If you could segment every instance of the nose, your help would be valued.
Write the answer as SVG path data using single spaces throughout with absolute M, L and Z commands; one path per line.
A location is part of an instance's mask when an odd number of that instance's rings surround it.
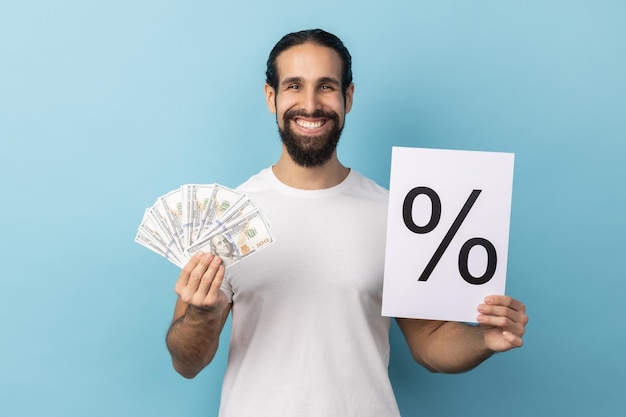
M 312 114 L 314 111 L 319 109 L 320 105 L 320 101 L 318 95 L 318 91 L 315 89 L 307 89 L 303 95 L 303 101 L 302 105 L 304 110 L 309 114 Z

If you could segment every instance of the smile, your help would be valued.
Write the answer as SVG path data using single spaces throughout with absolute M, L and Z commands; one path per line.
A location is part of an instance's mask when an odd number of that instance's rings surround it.
M 300 118 L 296 118 L 295 121 L 297 125 L 306 129 L 316 129 L 321 127 L 327 122 L 324 120 L 309 121 Z

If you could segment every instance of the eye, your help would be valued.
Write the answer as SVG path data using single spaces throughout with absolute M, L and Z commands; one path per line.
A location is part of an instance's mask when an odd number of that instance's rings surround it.
M 289 85 L 288 85 L 287 89 L 299 90 L 301 87 L 300 85 L 296 84 L 291 84 Z
M 319 87 L 320 91 L 321 90 L 329 91 L 333 89 L 334 88 L 330 85 L 328 84 L 324 84 Z

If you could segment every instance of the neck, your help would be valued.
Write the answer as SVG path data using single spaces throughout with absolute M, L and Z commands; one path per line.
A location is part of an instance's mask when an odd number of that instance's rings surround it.
M 280 159 L 272 168 L 273 172 L 280 181 L 289 186 L 297 189 L 310 190 L 323 189 L 330 188 L 339 184 L 348 176 L 350 169 L 344 166 L 339 162 L 335 153 L 331 159 L 323 165 L 318 167 L 303 167 L 296 164 L 290 157 L 284 148 L 283 150 Z

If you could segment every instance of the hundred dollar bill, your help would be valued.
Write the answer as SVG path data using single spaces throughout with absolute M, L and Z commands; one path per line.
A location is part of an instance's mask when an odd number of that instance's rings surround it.
M 218 218 L 214 220 L 210 227 L 204 228 L 197 240 L 201 240 L 205 237 L 212 234 L 216 230 L 221 229 L 223 230 L 228 228 L 230 224 L 234 222 L 241 217 L 254 211 L 258 210 L 254 203 L 246 196 L 242 195 L 240 199 Z
M 170 229 L 175 238 L 181 243 L 179 246 L 182 248 L 182 242 L 186 241 L 185 240 L 183 227 L 184 219 L 182 187 L 168 193 L 165 195 L 159 198 L 156 205 L 160 205 L 170 226 Z
M 239 218 L 228 224 L 228 227 L 220 226 L 212 233 L 195 243 L 187 249 L 188 256 L 193 256 L 197 251 L 211 252 L 219 256 L 227 267 L 262 249 L 274 242 L 269 225 L 262 214 L 258 209 Z
M 199 240 L 201 236 L 205 236 L 207 235 L 206 231 L 211 230 L 214 224 L 215 220 L 219 218 L 243 197 L 242 194 L 231 189 L 217 184 L 215 184 L 211 197 L 202 216 L 201 224 L 196 233 L 195 240 Z
M 136 242 L 159 254 L 182 268 L 192 254 L 200 250 L 209 251 L 217 254 L 224 259 L 224 264 L 230 265 L 265 247 L 273 241 L 269 224 L 259 210 L 246 195 L 218 184 L 201 185 L 195 184 L 186 184 L 158 198 L 152 207 L 148 208 L 145 212 L 135 238 Z
M 166 235 L 161 228 L 153 218 L 150 213 L 149 208 L 145 213 L 138 231 L 138 235 L 140 233 L 149 238 L 157 245 L 163 248 L 166 253 L 170 251 L 168 247 L 172 242 L 168 241 Z
M 173 248 L 175 249 L 171 243 L 167 243 L 164 236 L 161 233 L 160 227 L 152 220 L 148 212 L 147 211 L 135 237 L 136 242 L 161 255 L 178 266 L 182 268 L 183 263 L 181 260 L 182 254 L 178 254 Z
M 135 242 L 136 242 L 158 254 L 159 254 L 173 263 L 182 269 L 184 265 L 171 251 L 167 252 L 163 250 L 161 246 L 158 245 L 147 236 L 140 231 L 139 231 L 135 238 Z
M 148 209 L 148 217 L 152 219 L 157 224 L 164 239 L 168 244 L 168 247 L 177 253 L 182 255 L 185 252 L 181 242 L 176 233 L 172 228 L 163 208 L 160 204 L 156 204 Z
M 183 247 L 177 239 L 176 235 L 171 232 L 165 218 L 164 219 L 157 208 L 151 207 L 146 212 L 143 220 L 140 226 L 141 231 L 156 243 L 164 247 L 165 253 L 173 253 L 176 258 L 181 261 L 186 260 L 186 254 Z
M 195 240 L 202 223 L 202 217 L 210 203 L 211 203 L 216 185 L 212 184 L 206 185 L 193 184 L 186 187 L 187 203 L 187 221 L 185 234 L 186 240 L 186 246 L 189 247 Z

